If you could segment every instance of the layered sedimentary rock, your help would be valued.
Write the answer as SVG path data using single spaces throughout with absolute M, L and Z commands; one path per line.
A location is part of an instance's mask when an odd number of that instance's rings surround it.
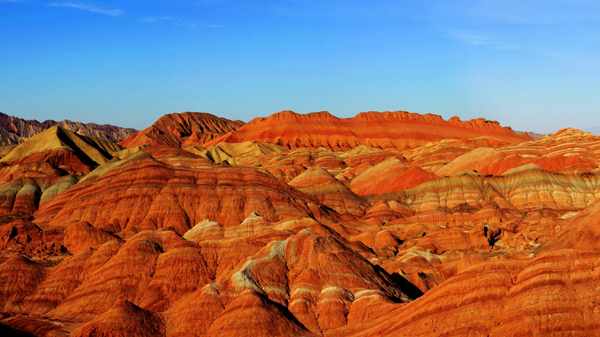
M 395 157 L 391 157 L 367 169 L 351 180 L 350 187 L 354 192 L 360 195 L 388 193 L 414 187 L 421 184 L 425 181 L 437 178 L 437 176 L 418 167 L 412 168 Z
M 588 336 L 596 334 L 600 315 L 595 309 L 599 294 L 592 289 L 597 286 L 598 270 L 598 252 L 586 252 L 574 250 L 560 250 L 547 253 L 532 259 L 520 259 L 481 263 L 464 270 L 407 306 L 396 306 L 376 318 L 355 326 L 332 331 L 330 335 L 347 336 L 362 336 L 367 335 L 390 336 L 406 335 L 415 336 L 466 336 L 470 335 L 503 336 L 559 335 Z
M 93 123 L 88 123 L 74 122 L 67 120 L 59 122 L 48 120 L 41 122 L 34 120 L 26 120 L 0 113 L 0 145 L 16 145 L 22 143 L 33 136 L 46 130 L 52 127 L 58 126 L 63 129 L 71 131 L 79 135 L 106 140 L 113 142 L 120 142 L 138 131 L 131 128 L 123 128 L 111 125 L 101 125 Z
M 567 170 L 592 171 L 599 167 L 598 162 L 600 155 L 600 138 L 588 132 L 584 132 L 574 129 L 567 128 L 559 131 L 555 134 L 544 137 L 537 141 L 521 143 L 517 146 L 508 146 L 501 148 L 479 148 L 466 153 L 434 172 L 440 176 L 451 175 L 462 170 L 475 170 L 481 174 L 488 174 L 499 175 L 510 169 L 532 163 L 552 172 L 562 172 Z
M 598 172 L 573 172 L 560 174 L 549 172 L 535 165 L 527 165 L 516 169 L 512 169 L 499 176 L 483 176 L 470 171 L 464 171 L 452 176 L 428 180 L 417 186 L 385 197 L 389 199 L 394 199 L 402 202 L 412 210 L 419 213 L 439 210 L 446 211 L 456 209 L 480 209 L 488 204 L 509 210 L 513 209 L 524 213 L 546 209 L 550 209 L 562 212 L 579 211 L 585 208 L 600 197 L 600 187 L 598 183 Z
M 73 332 L 74 336 L 94 336 L 98 335 L 105 336 L 138 336 L 143 337 L 166 336 L 166 328 L 159 315 L 140 308 L 125 300 L 121 300 L 116 302 L 110 310 L 88 322 Z
M 72 222 L 86 221 L 96 227 L 115 233 L 125 230 L 135 232 L 146 229 L 171 228 L 182 234 L 204 219 L 214 220 L 226 226 L 238 225 L 245 217 L 254 212 L 270 220 L 280 220 L 306 216 L 329 217 L 328 213 L 315 200 L 270 176 L 255 169 L 246 167 L 213 167 L 191 168 L 187 165 L 170 165 L 155 159 L 145 152 L 140 152 L 124 160 L 111 162 L 91 173 L 91 177 L 70 188 L 42 206 L 36 213 L 36 222 L 62 225 Z
M 473 138 L 483 136 L 490 136 L 513 144 L 517 144 L 532 139 L 525 135 L 520 135 L 508 128 L 503 128 L 496 122 L 479 119 L 468 121 L 461 121 L 457 116 L 445 121 L 439 116 L 430 114 L 424 115 L 399 111 L 395 112 L 370 112 L 362 113 L 352 118 L 340 119 L 326 112 L 311 113 L 304 115 L 295 113 L 291 111 L 283 111 L 264 118 L 256 118 L 238 130 L 206 144 L 211 145 L 224 141 L 234 143 L 252 141 L 276 144 L 290 149 L 303 148 L 315 148 L 322 147 L 338 151 L 350 149 L 360 145 L 366 145 L 378 148 L 396 148 L 403 149 L 416 147 L 430 142 L 448 138 L 453 139 Z
M 232 165 L 236 165 L 243 164 L 255 158 L 276 153 L 287 152 L 289 151 L 282 147 L 272 144 L 267 144 L 251 142 L 245 142 L 241 143 L 219 143 L 216 145 L 205 148 L 194 146 L 189 147 L 184 150 L 199 155 L 216 163 L 226 162 Z
M 14 274 L 14 268 L 27 270 L 22 280 L 32 278 L 15 289 L 16 279 L 3 276 L 4 288 L 12 294 L 11 311 L 24 312 L 44 316 L 56 322 L 87 322 L 70 327 L 61 324 L 54 327 L 69 330 L 76 335 L 88 335 L 100 330 L 105 334 L 131 333 L 145 335 L 149 333 L 184 335 L 189 334 L 216 335 L 253 332 L 264 336 L 293 335 L 308 335 L 347 325 L 346 315 L 355 295 L 360 296 L 366 291 L 384 294 L 384 303 L 407 301 L 412 298 L 382 270 L 374 267 L 357 252 L 368 253 L 364 249 L 348 243 L 313 220 L 299 223 L 282 222 L 280 230 L 270 226 L 270 231 L 280 231 L 284 228 L 294 228 L 287 235 L 287 240 L 253 244 L 257 247 L 248 251 L 249 239 L 221 240 L 222 248 L 214 247 L 213 240 L 188 241 L 172 231 L 144 231 L 122 243 L 115 240 L 106 243 L 95 249 L 85 249 L 46 271 L 32 262 L 22 259 L 10 260 L 0 264 L 0 269 Z M 223 257 L 231 257 L 234 250 L 239 255 L 239 259 L 215 258 L 214 253 L 222 254 L 223 249 L 230 252 Z M 30 329 L 34 329 L 43 322 L 29 322 Z M 22 321 L 8 321 L 21 327 Z M 331 303 L 340 303 L 342 307 L 333 307 Z M 163 319 L 157 312 L 166 312 Z M 252 254 L 247 258 L 239 253 Z M 278 324 L 264 324 L 265 320 Z M 231 324 L 233 316 L 238 323 Z M 29 291 L 18 290 L 24 287 Z
M 402 113 L 370 113 L 350 119 L 338 119 L 325 113 L 306 115 L 282 113 L 237 129 L 226 121 L 206 116 L 171 115 L 155 125 L 157 132 L 137 135 L 141 145 L 124 148 L 57 129 L 2 152 L 7 160 L 0 162 L 0 333 L 22 333 L 43 336 L 464 336 L 595 335 L 599 327 L 600 193 L 597 164 L 598 137 L 569 128 L 536 141 L 513 137 L 512 131 L 482 120 L 466 122 Z M 266 141 L 227 142 L 239 135 L 254 135 L 257 131 Z M 386 124 L 393 133 L 383 133 Z
M 14 164 L 18 164 L 24 162 L 34 162 L 38 161 L 49 162 L 56 167 L 67 166 L 77 172 L 85 171 L 85 166 L 89 169 L 101 164 L 105 163 L 112 158 L 112 154 L 123 149 L 117 144 L 111 142 L 98 139 L 80 136 L 70 131 L 64 130 L 59 127 L 53 127 L 47 130 L 32 137 L 32 138 L 15 148 L 0 160 L 2 162 Z
M 582 212 L 571 218 L 568 224 L 561 232 L 540 248 L 538 252 L 543 252 L 551 250 L 568 249 L 573 248 L 583 250 L 600 250 L 600 200 L 596 202 L 584 209 Z
M 43 267 L 23 256 L 15 256 L 10 258 L 6 261 L 0 264 L 0 304 L 3 313 L 18 312 L 21 301 L 43 281 L 46 275 L 46 271 Z
M 128 138 L 121 143 L 124 147 L 134 147 L 146 144 L 154 145 L 159 144 L 185 148 L 194 145 L 200 145 L 226 133 L 237 130 L 245 124 L 240 121 L 233 121 L 206 113 L 185 112 L 180 114 L 176 113 L 169 114 L 162 117 L 151 126 Z
M 354 215 L 363 215 L 365 211 L 370 205 L 368 201 L 353 193 L 350 189 L 340 182 L 324 169 L 319 166 L 315 166 L 308 169 L 288 183 L 294 187 L 305 193 L 318 199 L 320 203 L 333 209 L 340 214 L 348 213 Z
M 430 172 L 435 173 L 447 164 L 466 153 L 470 153 L 477 149 L 495 149 L 505 147 L 508 143 L 494 138 L 486 137 L 480 137 L 476 138 L 455 140 L 457 139 L 445 139 L 435 142 L 431 142 L 413 149 L 411 149 L 402 153 L 412 167 L 419 167 Z
M 59 127 L 51 127 L 27 140 L 14 148 L 0 160 L 0 199 L 2 203 L 0 207 L 0 215 L 22 216 L 31 214 L 37 210 L 40 204 L 44 204 L 60 193 L 66 190 L 77 183 L 81 177 L 98 166 L 106 163 L 113 158 L 113 154 L 117 153 L 122 150 L 121 146 L 113 142 L 78 135 L 68 130 L 64 130 Z

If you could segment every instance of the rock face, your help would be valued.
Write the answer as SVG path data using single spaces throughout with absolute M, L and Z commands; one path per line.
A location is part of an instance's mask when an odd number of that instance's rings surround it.
M 388 193 L 405 189 L 417 186 L 426 181 L 437 178 L 437 176 L 418 167 L 412 168 L 395 157 L 390 157 L 361 173 L 351 181 L 350 187 L 356 193 L 360 195 Z
M 516 146 L 509 146 L 495 149 L 491 148 L 480 148 L 466 153 L 449 163 L 435 172 L 438 176 L 451 175 L 462 170 L 475 170 L 481 174 L 488 174 L 499 175 L 511 169 L 528 164 L 533 164 L 552 172 L 562 172 L 567 170 L 592 171 L 599 167 L 600 151 L 600 138 L 588 132 L 584 132 L 574 129 L 567 128 L 559 131 L 553 135 L 546 136 L 537 141 L 523 143 Z
M 180 114 L 176 113 L 169 114 L 164 116 L 158 120 L 151 126 L 128 138 L 120 144 L 129 148 L 147 144 L 152 145 L 159 144 L 177 147 L 186 148 L 193 145 L 200 145 L 229 132 L 235 131 L 245 124 L 240 121 L 233 121 L 206 113 L 186 112 Z
M 599 315 L 594 308 L 599 295 L 588 287 L 598 281 L 591 281 L 598 276 L 598 253 L 567 250 L 560 250 L 523 261 L 511 261 L 482 263 L 464 270 L 448 281 L 428 292 L 417 300 L 404 307 L 397 306 L 373 320 L 355 327 L 335 330 L 335 336 L 358 336 L 369 335 L 392 336 L 404 335 L 417 336 L 455 336 L 480 335 L 499 336 L 564 335 L 583 336 L 596 335 Z
M 273 221 L 309 216 L 318 217 L 329 217 L 327 211 L 320 206 L 317 201 L 268 175 L 252 168 L 236 167 L 212 167 L 196 168 L 183 165 L 171 166 L 152 157 L 147 152 L 139 152 L 122 161 L 110 162 L 90 173 L 90 178 L 83 181 L 43 205 L 35 214 L 36 222 L 57 225 L 85 221 L 96 227 L 115 233 L 123 231 L 135 232 L 147 229 L 171 228 L 182 235 L 195 224 L 205 219 L 217 221 L 225 226 L 237 225 L 253 212 Z
M 368 113 L 344 120 L 325 113 L 302 115 L 285 112 L 244 125 L 210 115 L 189 113 L 169 115 L 127 141 L 128 147 L 75 133 L 59 127 L 51 127 L 19 145 L 3 149 L 0 164 L 0 334 L 47 336 L 552 336 L 596 336 L 600 325 L 600 170 L 598 166 L 600 137 L 569 128 L 534 141 L 484 119 L 462 122 L 456 118 L 445 121 L 436 116 L 401 113 Z
M 123 149 L 118 144 L 103 140 L 79 135 L 59 127 L 52 127 L 35 135 L 23 143 L 15 147 L 0 160 L 0 199 L 3 203 L 0 207 L 0 215 L 9 215 L 13 217 L 17 217 L 30 215 L 37 210 L 40 205 L 46 203 L 58 194 L 66 190 L 77 183 L 81 177 L 100 165 L 112 160 L 113 156 Z
M 456 116 L 445 122 L 440 116 L 430 114 L 424 115 L 399 111 L 393 112 L 368 112 L 359 114 L 353 118 L 341 119 L 326 112 L 320 112 L 303 115 L 288 111 L 283 111 L 267 117 L 255 119 L 236 131 L 207 143 L 211 145 L 221 142 L 237 143 L 247 141 L 276 144 L 290 149 L 323 147 L 337 151 L 350 149 L 361 145 L 365 145 L 378 148 L 395 148 L 402 149 L 413 148 L 430 142 L 447 138 L 454 139 L 474 138 L 484 136 L 491 136 L 515 144 L 531 140 L 528 135 L 520 135 L 508 128 L 503 128 L 496 122 L 479 119 L 468 121 L 461 121 Z
M 185 150 L 201 156 L 218 164 L 224 162 L 226 162 L 231 165 L 238 165 L 259 157 L 272 154 L 283 153 L 289 152 L 287 149 L 273 144 L 267 144 L 252 142 L 245 142 L 241 143 L 222 143 L 206 148 L 195 146 L 188 147 Z
M 112 158 L 112 154 L 123 149 L 121 146 L 111 142 L 98 139 L 80 136 L 74 133 L 59 127 L 52 127 L 45 131 L 34 136 L 30 139 L 12 150 L 0 160 L 0 162 L 19 164 L 17 163 L 36 161 L 47 161 L 53 164 L 57 167 L 62 166 L 68 166 L 76 172 L 83 170 L 83 166 L 87 166 L 91 168 L 105 163 Z
M 354 215 L 363 215 L 366 209 L 370 206 L 369 202 L 361 198 L 355 194 L 347 187 L 336 179 L 329 173 L 319 166 L 313 166 L 288 183 L 289 185 L 298 189 L 301 191 L 318 199 L 320 203 L 333 209 L 340 214 L 348 213 Z
M 100 125 L 92 123 L 85 124 L 80 122 L 74 122 L 67 120 L 59 122 L 48 120 L 41 122 L 34 120 L 26 120 L 0 113 L 0 145 L 17 145 L 38 134 L 52 127 L 58 126 L 63 129 L 68 130 L 82 136 L 95 138 L 109 141 L 117 143 L 123 140 L 137 132 L 137 130 L 130 128 L 123 128 L 111 125 Z
M 166 331 L 165 326 L 158 315 L 150 311 L 144 310 L 125 300 L 122 300 L 115 303 L 110 310 L 88 322 L 84 325 L 74 331 L 74 336 L 140 336 L 145 337 L 166 336 Z

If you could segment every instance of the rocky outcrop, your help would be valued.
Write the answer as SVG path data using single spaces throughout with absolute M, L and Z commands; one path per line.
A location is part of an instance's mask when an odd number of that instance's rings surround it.
M 132 233 L 148 229 L 171 228 L 183 235 L 195 224 L 205 219 L 214 220 L 225 226 L 239 225 L 250 213 L 254 212 L 271 221 L 276 221 L 308 216 L 332 218 L 315 200 L 267 174 L 250 167 L 208 167 L 196 168 L 185 165 L 169 165 L 155 159 L 145 152 L 140 152 L 124 160 L 107 163 L 90 174 L 91 178 L 83 181 L 45 203 L 36 213 L 36 222 L 62 226 L 74 222 L 85 221 L 98 228 L 114 233 L 125 231 Z
M 367 113 L 345 120 L 323 113 L 302 115 L 283 112 L 236 129 L 235 123 L 205 115 L 169 115 L 155 125 L 157 132 L 137 135 L 141 145 L 125 148 L 55 127 L 6 152 L 0 164 L 0 333 L 48 336 L 399 336 L 466 336 L 595 335 L 599 326 L 600 232 L 598 224 L 600 189 L 597 164 L 600 142 L 596 136 L 569 128 L 532 142 L 515 136 L 511 130 L 481 119 L 466 122 L 429 115 L 402 113 Z M 238 135 L 260 136 L 262 140 L 227 143 Z
M 66 166 L 65 169 L 77 172 L 89 172 L 90 169 L 105 163 L 112 158 L 112 154 L 123 149 L 119 145 L 111 142 L 98 139 L 80 136 L 72 132 L 57 127 L 53 127 L 45 131 L 34 136 L 30 139 L 15 148 L 0 160 L 0 162 L 10 163 L 11 165 L 27 162 L 48 162 L 57 167 Z
M 594 307 L 599 295 L 590 288 L 597 284 L 598 270 L 598 253 L 567 250 L 561 250 L 547 253 L 533 259 L 480 263 L 464 270 L 408 305 L 391 307 L 384 313 L 373 319 L 353 327 L 345 327 L 330 333 L 339 336 L 360 336 L 367 335 L 390 336 L 406 335 L 415 336 L 466 336 L 476 334 L 494 336 L 568 335 L 579 336 L 595 335 L 599 317 Z
M 151 126 L 133 135 L 121 142 L 121 145 L 128 148 L 139 146 L 146 144 L 153 145 L 159 144 L 176 147 L 187 148 L 194 145 L 200 145 L 227 133 L 237 130 L 245 124 L 240 121 L 233 121 L 206 113 L 188 112 L 180 113 L 175 113 L 169 114 L 162 117 Z
M 26 120 L 0 113 L 0 145 L 19 145 L 35 135 L 53 127 L 57 126 L 82 136 L 95 138 L 109 141 L 117 143 L 123 140 L 137 132 L 137 130 L 129 128 L 123 128 L 111 125 L 101 125 L 93 123 L 88 123 L 74 122 L 67 120 L 59 122 L 48 120 L 41 122 L 34 120 Z
M 26 296 L 38 286 L 46 277 L 46 271 L 43 267 L 27 258 L 22 256 L 15 256 L 10 258 L 6 261 L 0 264 L 0 306 L 3 313 L 19 312 L 20 304 Z
M 345 214 L 347 213 L 358 216 L 362 216 L 366 210 L 370 205 L 368 201 L 353 193 L 350 189 L 340 182 L 324 169 L 319 166 L 313 166 L 289 182 L 289 185 L 294 187 L 307 194 L 316 198 L 322 204 L 333 209 L 340 214 Z
M 391 157 L 378 163 L 359 174 L 351 180 L 350 187 L 354 192 L 360 195 L 377 194 L 387 193 L 411 188 L 417 186 L 426 181 L 437 178 L 437 176 L 418 167 L 411 167 L 395 157 Z
M 40 205 L 45 203 L 77 183 L 81 177 L 100 165 L 112 160 L 113 155 L 122 150 L 121 146 L 112 142 L 78 135 L 68 130 L 64 130 L 59 127 L 51 127 L 14 148 L 0 160 L 0 215 L 23 216 L 29 215 L 36 211 Z
M 291 111 L 283 111 L 264 118 L 256 118 L 236 131 L 207 143 L 208 146 L 223 142 L 237 143 L 248 141 L 276 144 L 289 149 L 322 147 L 336 151 L 345 151 L 361 145 L 365 145 L 377 148 L 390 148 L 405 149 L 417 147 L 426 143 L 443 139 L 462 139 L 489 136 L 514 144 L 532 140 L 526 135 L 520 135 L 508 128 L 501 127 L 498 122 L 488 121 L 482 118 L 469 121 L 461 121 L 456 116 L 445 122 L 440 116 L 430 114 L 422 115 L 400 111 L 394 112 L 372 112 L 362 113 L 352 118 L 340 119 L 326 112 L 321 112 L 306 114 L 298 114 Z
M 139 308 L 127 300 L 121 300 L 116 302 L 110 310 L 88 322 L 73 332 L 74 336 L 78 336 L 82 337 L 87 336 L 112 336 L 116 337 L 121 336 L 136 336 L 145 337 L 166 336 L 166 328 L 159 315 L 149 311 Z
M 590 133 L 568 128 L 559 131 L 555 134 L 544 137 L 537 141 L 523 143 L 516 146 L 508 146 L 496 149 L 490 148 L 479 148 L 464 154 L 456 158 L 435 172 L 438 176 L 450 175 L 463 170 L 474 170 L 481 174 L 488 174 L 499 175 L 513 168 L 529 164 L 534 164 L 552 172 L 559 172 L 576 170 L 589 172 L 599 168 L 598 161 L 600 157 L 600 138 Z
M 251 142 L 244 142 L 242 143 L 222 143 L 206 148 L 195 146 L 188 147 L 185 150 L 203 157 L 210 160 L 215 163 L 220 164 L 218 163 L 226 162 L 231 165 L 236 165 L 243 164 L 258 157 L 284 152 L 288 152 L 288 150 L 282 147 L 272 144 L 267 144 Z

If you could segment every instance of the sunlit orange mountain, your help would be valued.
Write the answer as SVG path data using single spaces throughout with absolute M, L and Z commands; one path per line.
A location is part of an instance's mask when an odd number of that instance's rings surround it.
M 460 139 L 490 136 L 500 141 L 515 144 L 530 140 L 529 136 L 516 133 L 512 129 L 500 126 L 498 122 L 489 121 L 482 118 L 463 122 L 456 116 L 447 121 L 436 115 L 430 114 L 422 115 L 402 111 L 390 112 L 370 112 L 362 113 L 352 118 L 338 118 L 325 111 L 303 115 L 288 111 L 283 111 L 265 118 L 256 118 L 236 131 L 215 139 L 206 145 L 212 145 L 222 142 L 237 143 L 247 141 L 254 141 L 262 143 L 271 143 L 291 149 L 302 148 L 325 148 L 335 151 L 346 150 L 362 145 L 383 149 L 392 148 L 402 149 L 418 147 L 432 141 L 438 141 L 444 139 Z
M 126 147 L 133 147 L 148 144 L 152 145 L 156 144 L 160 144 L 178 147 L 194 145 L 200 145 L 219 136 L 238 129 L 245 124 L 240 121 L 233 121 L 206 113 L 185 112 L 180 114 L 176 113 L 169 114 L 162 117 L 149 127 L 131 136 L 122 142 L 122 145 Z
M 0 336 L 37 336 L 596 336 L 600 325 L 600 136 L 570 128 L 536 139 L 482 118 L 469 121 L 403 112 L 363 113 L 353 118 L 338 118 L 324 112 L 303 115 L 285 111 L 246 124 L 204 113 L 170 114 L 119 143 L 52 124 L 0 152 Z

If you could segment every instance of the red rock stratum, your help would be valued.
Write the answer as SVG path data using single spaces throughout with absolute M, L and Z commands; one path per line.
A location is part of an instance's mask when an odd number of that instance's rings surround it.
M 323 147 L 337 151 L 350 149 L 362 145 L 378 148 L 394 148 L 403 149 L 412 148 L 443 139 L 459 139 L 489 136 L 514 144 L 532 140 L 526 135 L 520 135 L 508 128 L 500 126 L 498 122 L 486 120 L 482 118 L 463 122 L 456 116 L 447 121 L 436 115 L 430 114 L 422 115 L 402 111 L 390 112 L 364 112 L 352 118 L 338 118 L 325 111 L 303 115 L 288 111 L 283 111 L 265 118 L 256 118 L 239 129 L 225 136 L 217 138 L 207 144 L 211 145 L 221 142 L 237 143 L 247 141 L 254 141 L 279 145 L 290 149 Z
M 535 140 L 484 119 L 465 121 L 403 112 L 365 113 L 344 120 L 324 112 L 304 115 L 286 111 L 245 124 L 202 113 L 169 114 L 121 143 L 80 134 L 58 126 L 37 133 L 16 146 L 2 148 L 0 163 L 0 335 L 34 336 L 554 336 L 599 336 L 600 324 L 600 137 L 570 128 Z
M 185 112 L 180 114 L 176 113 L 165 115 L 148 128 L 136 133 L 125 140 L 120 144 L 126 147 L 134 147 L 147 144 L 152 145 L 159 144 L 185 148 L 194 145 L 200 145 L 213 139 L 219 136 L 238 129 L 245 124 L 240 121 L 233 121 L 206 113 Z

